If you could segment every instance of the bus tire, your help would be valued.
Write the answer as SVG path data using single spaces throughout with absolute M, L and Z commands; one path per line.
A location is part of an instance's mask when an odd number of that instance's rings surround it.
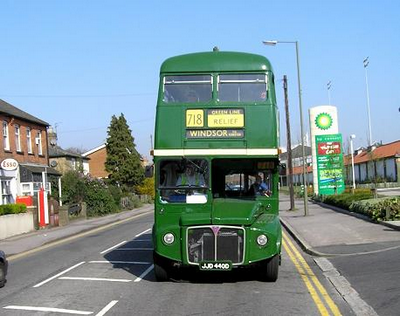
M 263 281 L 270 282 L 276 282 L 278 278 L 279 264 L 279 255 L 275 255 L 274 257 L 267 261 L 265 263 L 262 268 L 262 277 Z
M 158 282 L 164 282 L 169 280 L 169 276 L 167 268 L 162 264 L 162 260 L 155 252 L 153 256 L 154 264 L 154 271 L 155 277 Z
M 6 281 L 5 276 L 5 266 L 3 262 L 0 262 L 0 288 L 4 286 Z

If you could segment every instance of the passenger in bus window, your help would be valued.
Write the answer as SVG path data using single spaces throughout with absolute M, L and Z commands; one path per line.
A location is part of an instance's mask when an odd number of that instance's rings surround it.
M 168 89 L 165 89 L 164 94 L 164 99 L 163 101 L 167 103 L 175 102 L 175 99 L 171 93 Z
M 267 95 L 266 91 L 262 91 L 260 95 L 260 99 L 263 101 L 267 100 L 266 99 L 266 95 Z
M 193 103 L 199 102 L 199 97 L 196 91 L 192 90 L 189 90 L 186 95 L 186 102 Z
M 176 186 L 205 186 L 205 181 L 203 175 L 195 171 L 195 167 L 192 165 L 188 164 L 185 169 L 185 172 L 180 175 L 177 181 Z

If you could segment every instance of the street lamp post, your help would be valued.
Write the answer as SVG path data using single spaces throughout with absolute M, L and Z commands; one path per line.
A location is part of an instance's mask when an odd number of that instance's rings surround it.
M 372 146 L 372 135 L 371 122 L 370 107 L 369 88 L 368 81 L 367 68 L 369 64 L 369 57 L 366 57 L 363 61 L 363 63 L 365 71 L 366 87 L 367 105 L 368 121 L 369 139 L 369 146 Z
M 353 138 L 354 140 L 356 136 L 353 134 L 351 135 L 350 136 L 350 148 L 351 152 L 352 168 L 352 174 L 353 188 L 353 192 L 356 189 L 355 178 L 354 160 L 354 156 L 353 143 Z
M 330 80 L 327 84 L 328 96 L 328 104 L 331 105 L 331 98 L 330 91 L 332 85 Z
M 299 108 L 300 116 L 300 122 L 302 145 L 303 172 L 304 197 L 304 216 L 308 216 L 308 199 L 307 192 L 306 169 L 306 163 L 307 165 L 306 159 L 304 141 L 303 115 L 302 108 L 301 84 L 300 77 L 300 67 L 299 54 L 298 41 L 279 41 L 275 40 L 273 41 L 263 41 L 263 44 L 268 45 L 274 46 L 279 43 L 290 44 L 295 44 L 296 52 L 297 75 L 298 87 Z

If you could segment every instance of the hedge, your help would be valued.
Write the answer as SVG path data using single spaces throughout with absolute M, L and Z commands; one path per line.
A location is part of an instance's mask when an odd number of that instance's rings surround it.
M 1 215 L 14 214 L 25 213 L 27 210 L 27 208 L 25 204 L 6 204 L 4 205 L 0 205 L 0 217 Z
M 348 193 L 343 193 L 338 195 L 322 196 L 316 196 L 312 199 L 344 209 L 354 212 L 363 214 L 376 221 L 389 220 L 400 220 L 400 197 L 396 197 L 392 198 L 388 197 L 380 198 L 373 198 L 372 194 L 369 191 L 365 190 L 354 193 L 356 194 Z
M 355 202 L 351 206 L 350 204 L 349 210 L 355 212 L 364 214 L 370 217 L 375 221 L 392 220 L 400 220 L 400 200 L 399 196 L 394 198 L 381 198 Z

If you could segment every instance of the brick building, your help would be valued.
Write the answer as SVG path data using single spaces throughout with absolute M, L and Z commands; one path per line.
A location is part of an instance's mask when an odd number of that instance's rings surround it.
M 106 144 L 103 144 L 87 152 L 82 154 L 82 157 L 87 160 L 83 162 L 83 166 L 84 170 L 89 170 L 90 176 L 98 178 L 108 178 L 109 174 L 105 169 L 105 164 L 107 156 Z M 143 167 L 148 164 L 148 161 L 139 155 L 141 163 Z
M 84 169 L 89 170 L 89 172 L 92 177 L 99 178 L 108 178 L 109 173 L 105 170 L 105 165 L 107 154 L 106 148 L 106 144 L 103 144 L 81 155 L 83 156 L 83 157 L 88 159 L 84 162 Z
M 84 157 L 80 154 L 66 150 L 57 145 L 57 134 L 51 126 L 48 129 L 49 156 L 49 160 L 50 166 L 57 170 L 59 172 L 64 175 L 68 171 L 81 171 L 85 174 L 89 173 L 88 158 Z
M 0 99 L 0 119 L 2 126 L 0 134 L 2 139 L 0 153 L 0 191 L 1 193 L 0 204 L 15 203 L 17 196 L 28 195 L 32 195 L 36 192 L 44 185 L 48 191 L 51 189 L 47 179 L 47 175 L 54 175 L 58 177 L 59 173 L 48 165 L 48 152 L 47 133 L 48 123 L 27 113 L 8 103 Z
M 366 149 L 362 148 L 358 149 L 353 153 L 355 181 L 357 183 L 369 183 L 377 181 L 380 182 L 390 182 L 400 184 L 400 139 L 391 143 L 375 145 Z M 352 180 L 351 158 L 351 154 L 344 157 L 345 172 L 348 180 Z

